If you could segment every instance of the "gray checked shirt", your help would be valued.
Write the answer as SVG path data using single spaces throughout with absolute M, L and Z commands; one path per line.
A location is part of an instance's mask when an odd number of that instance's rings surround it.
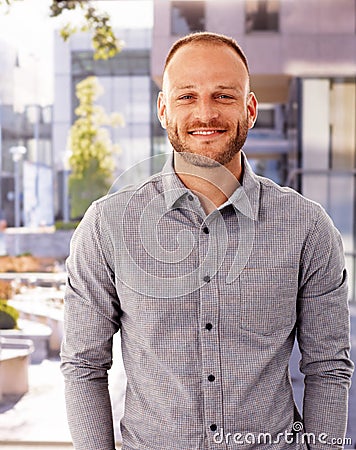
M 340 236 L 322 207 L 288 188 L 281 188 L 270 180 L 254 175 L 244 155 L 244 180 L 226 203 L 206 216 L 197 197 L 183 185 L 168 162 L 162 171 L 139 186 L 129 187 L 93 203 L 74 234 L 67 264 L 68 279 L 65 300 L 65 330 L 62 348 L 62 370 L 65 378 L 68 419 L 76 450 L 111 450 L 115 449 L 107 374 L 112 362 L 112 336 L 120 330 L 123 360 L 127 378 L 125 410 L 121 425 L 124 450 L 330 449 L 343 448 L 333 443 L 344 436 L 346 426 L 348 393 L 353 367 L 349 357 L 349 317 L 347 297 L 347 279 Z M 289 372 L 289 359 L 296 336 L 302 356 L 300 367 L 306 379 L 302 416 L 303 428 L 295 408 Z

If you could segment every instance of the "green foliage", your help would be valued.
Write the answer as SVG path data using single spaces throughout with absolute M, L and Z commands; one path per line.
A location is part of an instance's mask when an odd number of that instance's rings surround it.
M 118 146 L 112 144 L 108 131 L 105 127 L 123 125 L 123 118 L 118 114 L 107 115 L 102 107 L 95 105 L 95 101 L 101 94 L 103 90 L 96 77 L 88 77 L 77 84 L 76 93 L 79 100 L 79 105 L 75 111 L 78 118 L 71 128 L 68 145 L 72 152 L 69 161 L 71 168 L 71 174 L 69 180 L 69 190 L 71 201 L 71 218 L 81 218 L 86 210 L 94 200 L 106 194 L 112 182 L 114 167 L 113 153 L 120 151 Z
M 13 0 L 0 0 L 0 13 L 5 15 L 9 13 L 13 2 Z
M 84 22 L 80 29 L 69 24 L 67 24 L 59 31 L 64 41 L 68 40 L 70 36 L 79 31 L 90 31 L 93 33 L 92 42 L 94 53 L 94 59 L 104 59 L 112 58 L 122 50 L 123 42 L 116 38 L 110 22 L 110 18 L 108 14 L 104 12 L 100 12 L 95 8 L 92 5 L 90 1 L 86 1 L 54 0 L 53 1 L 50 7 L 50 17 L 57 17 L 67 10 L 74 10 L 77 8 L 82 9 Z
M 61 28 L 60 34 L 65 42 L 74 34 L 80 31 L 92 32 L 92 44 L 94 51 L 94 59 L 108 59 L 113 57 L 121 51 L 123 47 L 123 42 L 116 37 L 114 32 L 110 23 L 110 16 L 104 12 L 100 12 L 97 8 L 93 6 L 91 0 L 52 0 L 49 13 L 50 17 L 57 17 L 68 11 L 81 10 L 83 15 L 83 22 L 82 26 L 78 28 L 68 23 Z M 15 0 L 0 0 L 0 7 L 6 6 L 8 12 L 14 1 Z
M 73 230 L 78 226 L 79 222 L 80 221 L 73 221 L 65 222 L 61 221 L 57 221 L 56 220 L 55 225 L 56 230 Z
M 5 300 L 0 300 L 0 329 L 16 329 L 19 316 L 19 313 L 16 309 L 9 305 L 7 303 Z

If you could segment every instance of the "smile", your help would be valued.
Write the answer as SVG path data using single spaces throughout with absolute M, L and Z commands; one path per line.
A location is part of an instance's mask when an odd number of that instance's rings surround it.
M 194 135 L 210 136 L 211 135 L 222 133 L 225 131 L 223 130 L 196 130 L 198 131 L 193 131 L 189 132 L 189 134 Z

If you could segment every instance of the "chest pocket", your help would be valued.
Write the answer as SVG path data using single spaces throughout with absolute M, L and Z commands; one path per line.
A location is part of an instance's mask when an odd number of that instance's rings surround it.
M 298 269 L 288 268 L 267 268 L 259 269 L 251 268 L 246 268 L 240 273 L 240 278 L 241 318 L 240 323 L 242 328 L 260 334 L 269 335 L 288 327 L 293 328 L 296 316 L 296 303 L 298 288 Z

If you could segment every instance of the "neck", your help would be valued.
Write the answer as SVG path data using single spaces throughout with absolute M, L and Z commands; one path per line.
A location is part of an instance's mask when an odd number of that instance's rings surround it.
M 223 204 L 239 186 L 242 179 L 241 151 L 226 165 L 219 165 L 215 167 L 203 167 L 195 165 L 186 160 L 178 152 L 174 151 L 174 166 L 176 174 L 184 184 L 188 188 L 197 195 L 207 215 Z

